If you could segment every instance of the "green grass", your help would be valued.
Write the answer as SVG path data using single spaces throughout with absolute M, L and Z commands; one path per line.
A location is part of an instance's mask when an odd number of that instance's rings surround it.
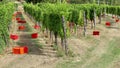
M 56 67 L 57 68 L 80 68 L 77 66 L 81 63 L 77 62 L 74 62 L 71 60 L 67 61 L 66 61 L 59 63 L 58 64 Z
M 93 47 L 86 49 L 88 50 L 85 54 L 85 55 L 81 57 L 82 59 L 82 61 L 74 62 L 74 60 L 63 61 L 63 62 L 57 64 L 59 65 L 56 65 L 56 68 L 79 68 L 81 65 L 86 63 L 87 62 L 87 58 L 88 60 L 91 56 L 92 58 L 91 53 L 95 48 L 94 45 Z
M 91 52 L 95 50 L 96 47 L 100 44 L 100 40 L 96 39 L 91 36 L 86 36 L 85 38 L 81 38 L 84 40 L 89 42 L 93 44 L 91 45 L 92 44 L 88 44 L 92 47 L 87 48 L 87 52 L 86 50 L 85 55 L 81 56 L 80 56 L 82 60 L 77 62 L 75 62 L 72 60 L 64 61 L 60 63 L 59 62 L 56 66 L 56 68 L 79 68 L 89 60 L 87 59 L 90 59 L 92 57 Z M 72 57 L 74 55 L 73 53 Z M 90 41 L 91 41 L 92 42 L 90 42 Z M 88 66 L 88 68 L 89 68 L 89 67 Z
M 116 38 L 118 39 L 115 39 L 109 42 L 107 52 L 102 55 L 98 60 L 95 61 L 97 62 L 94 62 L 88 65 L 86 68 L 88 67 L 91 68 L 97 68 L 95 67 L 100 68 L 108 68 L 108 67 L 114 60 L 115 59 L 120 55 L 120 47 L 118 47 L 120 43 L 120 41 L 119 43 L 120 38 Z
M 65 56 L 65 52 L 57 45 L 53 45 L 52 48 L 53 46 L 53 50 L 58 51 L 56 52 L 57 56 L 57 57 L 61 57 Z
M 42 49 L 43 49 L 43 44 L 39 43 L 39 45 L 37 42 L 36 46 Z
M 65 52 L 61 49 L 59 48 L 57 51 L 57 57 L 61 57 L 65 56 Z
M 32 29 L 28 23 L 26 23 L 26 31 L 27 31 L 31 32 L 33 28 Z
M 36 43 L 33 45 L 35 45 L 40 48 L 43 49 L 44 44 L 37 42 L 40 40 L 36 39 L 32 39 L 32 42 Z
M 65 51 L 60 47 L 56 45 L 51 46 L 54 48 L 52 49 L 57 51 L 56 55 L 57 53 L 57 57 L 62 57 L 66 56 L 65 53 Z M 68 53 L 68 57 L 74 57 L 75 55 L 72 50 L 72 48 L 71 50 L 69 46 L 68 50 L 69 48 Z
M 3 49 L 1 47 L 0 49 L 0 54 L 4 53 L 3 52 Z
M 84 38 L 89 40 L 93 38 L 92 36 L 88 35 L 89 36 L 85 36 Z
M 0 54 L 4 54 L 3 53 L 6 48 L 6 45 L 4 41 L 0 39 Z
M 114 40 L 108 41 L 110 43 L 106 44 L 107 48 L 106 50 L 107 50 L 104 54 L 100 55 L 102 56 L 96 59 L 96 60 L 91 62 L 84 67 L 85 68 L 109 68 L 107 67 L 113 63 L 113 61 L 116 61 L 114 60 L 120 56 L 120 45 L 119 47 L 120 43 L 119 40 L 120 42 L 120 38 L 115 38 Z M 82 65 L 86 63 L 86 61 L 89 61 L 86 59 L 90 59 L 90 57 L 92 57 L 91 53 L 95 48 L 96 47 L 92 47 L 88 49 L 87 48 L 88 52 L 86 52 L 85 56 L 83 56 L 81 61 L 77 62 L 73 62 L 72 60 L 66 61 L 68 62 L 64 61 L 60 63 L 57 63 L 59 64 L 55 67 L 58 68 L 81 68 Z

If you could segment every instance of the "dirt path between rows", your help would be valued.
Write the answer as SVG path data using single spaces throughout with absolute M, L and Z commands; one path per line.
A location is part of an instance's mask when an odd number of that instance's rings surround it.
M 10 45 L 17 46 L 28 46 L 29 52 L 28 54 L 19 55 L 15 55 L 11 53 L 7 54 L 6 54 L 0 58 L 0 68 L 54 68 L 56 63 L 58 60 L 59 59 L 55 56 L 56 54 L 57 53 L 51 53 L 49 52 L 53 50 L 45 51 L 47 50 L 52 47 L 48 47 L 48 49 L 43 49 L 45 48 L 42 49 L 36 46 L 36 42 L 34 42 L 34 41 L 31 37 L 31 34 L 35 32 L 35 28 L 34 30 L 32 26 L 31 25 L 31 24 L 33 25 L 31 20 L 30 20 L 28 16 L 23 13 L 23 16 L 27 22 L 28 23 L 23 25 L 28 27 L 30 28 L 27 28 L 23 31 L 16 30 L 18 29 L 18 25 L 20 25 L 16 22 L 14 22 L 10 25 L 13 25 L 13 28 L 10 30 L 14 31 L 9 33 L 11 33 L 18 34 L 19 36 L 19 40 L 15 42 L 17 43 L 15 45 L 14 43 Z M 45 42 L 46 41 L 41 38 L 37 39 L 36 41 L 43 43 L 42 44 L 42 45 L 46 44 L 41 42 Z M 21 12 L 21 8 L 23 7 L 19 6 L 18 8 Z M 11 48 L 10 52 L 12 50 L 12 46 Z M 44 46 L 45 47 L 47 48 L 47 46 Z M 40 44 L 39 42 L 38 44 Z M 49 53 L 50 55 L 48 55 Z M 52 55 L 50 54 L 54 54 Z M 40 40 L 41 39 L 43 40 Z

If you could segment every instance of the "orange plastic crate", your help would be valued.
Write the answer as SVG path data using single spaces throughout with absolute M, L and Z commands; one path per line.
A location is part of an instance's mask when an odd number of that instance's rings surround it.
M 23 54 L 28 53 L 28 47 L 27 46 L 23 46 L 19 47 L 21 46 L 17 46 L 13 48 L 13 54 Z
M 24 47 L 20 47 L 20 54 L 24 54 L 25 52 L 24 51 Z
M 13 50 L 13 54 L 20 54 L 20 47 L 14 47 Z

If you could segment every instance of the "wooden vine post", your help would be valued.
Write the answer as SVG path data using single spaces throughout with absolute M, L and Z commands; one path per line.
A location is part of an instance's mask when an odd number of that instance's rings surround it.
M 95 29 L 96 23 L 96 12 L 94 7 L 94 17 L 93 21 L 94 25 L 94 29 Z
M 68 55 L 68 48 L 66 36 L 66 30 L 65 23 L 65 19 L 63 15 L 62 17 L 62 21 L 63 29 L 64 39 L 63 43 L 64 41 L 65 50 L 65 54 Z
M 101 17 L 102 11 L 100 9 L 100 14 L 98 18 L 99 18 L 99 24 L 101 24 Z
M 87 17 L 87 11 L 85 11 L 85 20 L 86 26 L 87 28 L 87 22 L 88 24 Z
M 84 19 L 84 30 L 83 35 L 86 36 L 86 21 L 87 23 L 86 19 L 87 21 L 86 16 L 85 10 L 83 15 Z
M 100 14 L 98 16 L 99 22 L 97 23 L 101 24 L 101 20 L 102 10 L 101 7 L 99 10 Z M 100 6 L 100 4 L 97 5 Z

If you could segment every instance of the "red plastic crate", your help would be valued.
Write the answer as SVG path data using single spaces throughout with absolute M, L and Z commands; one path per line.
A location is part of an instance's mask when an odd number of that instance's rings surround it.
M 13 40 L 18 40 L 18 35 L 12 34 L 11 33 L 10 38 Z
M 28 53 L 28 47 L 27 46 L 23 46 L 24 48 L 24 53 Z
M 23 46 L 21 47 L 20 48 L 20 54 L 23 54 L 28 53 L 28 47 L 27 46 Z
M 69 27 L 74 27 L 75 24 L 72 22 L 70 24 L 69 22 Z
M 93 35 L 99 35 L 101 33 L 98 31 L 93 31 Z
M 18 23 L 26 23 L 26 21 L 24 20 L 18 20 Z
M 39 29 L 41 27 L 37 24 L 35 24 L 34 29 Z
M 112 16 L 113 20 L 115 17 L 116 16 Z
M 19 30 L 24 30 L 25 28 L 25 26 L 19 26 Z
M 20 47 L 14 47 L 13 50 L 13 54 L 20 54 Z
M 119 19 L 116 19 L 116 22 L 119 22 Z
M 15 19 L 18 21 L 21 20 L 19 17 Z
M 18 11 L 19 12 L 15 12 L 18 14 L 22 14 L 22 12 Z
M 104 24 L 108 27 L 112 25 L 111 24 L 110 22 L 106 22 L 106 24 Z
M 38 38 L 38 33 L 34 33 L 30 36 L 32 36 L 32 38 Z
M 13 16 L 16 16 L 18 14 L 14 13 Z

